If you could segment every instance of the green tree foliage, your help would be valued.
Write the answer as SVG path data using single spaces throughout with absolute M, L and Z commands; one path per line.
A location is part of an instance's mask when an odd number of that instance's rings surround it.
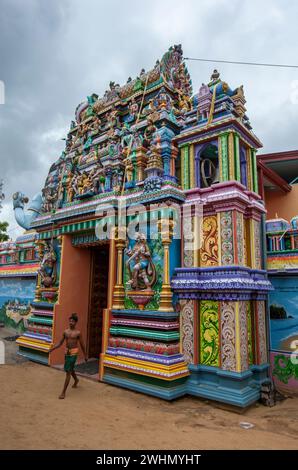
M 6 222 L 0 222 L 0 242 L 6 241 L 9 240 L 9 237 L 7 233 L 7 229 L 9 224 Z

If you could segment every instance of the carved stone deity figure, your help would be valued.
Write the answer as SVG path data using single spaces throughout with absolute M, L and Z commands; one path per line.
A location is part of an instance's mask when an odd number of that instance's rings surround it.
M 42 259 L 38 273 L 41 279 L 41 284 L 45 287 L 51 287 L 55 284 L 57 277 L 57 256 L 53 247 L 53 243 L 48 243 L 45 247 Z
M 96 132 L 99 131 L 100 128 L 102 123 L 101 119 L 96 115 L 93 120 L 91 124 L 90 129 L 92 132 Z
M 136 102 L 134 97 L 133 97 L 128 107 L 129 111 L 129 122 L 131 122 L 135 120 L 137 116 L 138 112 L 138 104 Z
M 110 81 L 109 86 L 109 90 L 106 90 L 105 94 L 104 92 L 104 99 L 107 101 L 113 100 L 119 97 L 120 85 L 112 81 Z
M 192 102 L 190 97 L 183 93 L 184 92 L 180 90 L 176 90 L 178 91 L 178 104 L 180 112 L 183 114 L 191 110 L 192 106 Z
M 171 100 L 170 96 L 166 93 L 164 88 L 162 88 L 157 96 L 157 105 L 158 109 L 165 109 L 170 110 L 171 106 Z
M 119 113 L 117 109 L 114 109 L 110 111 L 110 112 L 107 116 L 107 125 L 109 129 L 115 128 L 119 126 Z
M 133 137 L 132 135 L 133 140 L 132 149 L 134 149 L 134 150 L 142 146 L 143 144 L 143 139 L 142 135 L 140 131 L 136 129 L 134 129 L 133 132 Z
M 84 171 L 77 179 L 78 194 L 80 195 L 84 194 L 89 191 L 92 187 L 92 182 L 89 177 L 87 173 Z
M 118 155 L 120 148 L 119 150 L 120 144 L 120 137 L 118 133 L 113 129 L 112 128 L 107 132 L 108 142 L 108 153 L 110 157 L 114 157 Z
M 130 128 L 130 126 L 127 122 L 123 124 L 121 131 L 121 144 L 122 148 L 127 147 L 125 146 L 130 147 L 132 143 L 133 136 L 132 132 Z
M 152 119 L 151 119 L 149 115 L 147 118 L 147 123 L 148 123 L 144 133 L 144 137 L 143 146 L 147 148 L 149 147 L 152 139 L 157 129 L 157 128 L 154 124 Z
M 48 186 L 45 186 L 42 191 L 43 200 L 42 211 L 45 212 L 49 212 L 54 209 L 55 206 L 58 198 L 58 193 L 57 188 L 52 187 Z
M 72 202 L 78 190 L 77 185 L 77 181 L 78 175 L 76 174 L 72 174 L 70 178 L 68 180 L 66 192 L 67 198 L 67 202 Z
M 134 167 L 130 156 L 128 150 L 130 150 L 126 147 L 125 149 L 124 147 L 122 154 L 126 157 L 123 161 L 124 164 L 125 162 L 125 182 L 131 183 L 133 180 Z
M 89 178 L 92 182 L 93 186 L 93 191 L 96 195 L 100 192 L 104 192 L 104 184 L 105 180 L 103 167 L 101 163 L 97 169 L 96 167 L 91 170 L 89 174 Z
M 130 279 L 127 284 L 134 290 L 140 289 L 141 290 L 150 290 L 156 281 L 156 271 L 146 239 L 146 237 L 142 232 L 137 234 L 136 242 L 133 248 L 126 249 L 126 253 L 129 257 L 126 263 L 130 275 Z
M 78 128 L 78 135 L 80 139 L 80 141 L 83 145 L 86 141 L 88 136 L 87 134 L 89 129 L 87 124 L 85 122 L 84 124 L 80 124 Z

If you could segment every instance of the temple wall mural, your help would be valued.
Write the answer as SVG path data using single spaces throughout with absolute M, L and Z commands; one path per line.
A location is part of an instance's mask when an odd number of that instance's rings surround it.
M 297 222 L 298 217 L 294 217 L 290 222 L 285 219 L 277 218 L 266 221 L 266 232 L 268 256 L 267 263 L 269 275 L 274 289 L 269 296 L 270 328 L 270 350 L 271 374 L 278 390 L 287 395 L 298 394 L 298 363 L 297 359 L 298 341 L 298 254 Z
M 35 278 L 31 279 L 15 279 L 0 279 L 0 322 L 4 324 L 7 327 L 15 329 L 21 332 L 28 328 L 28 319 L 30 316 L 30 302 L 34 299 L 35 285 L 36 283 Z
M 31 233 L 18 237 L 15 242 L 4 242 L 0 243 L 0 324 L 17 331 L 22 332 L 26 329 L 30 328 L 30 304 L 34 297 L 36 284 L 36 278 L 38 267 L 35 248 L 35 233 Z

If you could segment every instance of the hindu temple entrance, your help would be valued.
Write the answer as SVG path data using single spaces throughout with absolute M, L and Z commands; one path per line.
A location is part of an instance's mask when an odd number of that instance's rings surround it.
M 90 248 L 91 252 L 91 266 L 89 304 L 88 313 L 87 336 L 87 342 L 86 347 L 88 358 L 97 358 L 98 360 L 101 351 L 103 318 L 103 309 L 107 307 L 108 283 L 109 259 L 109 245 L 102 245 L 100 246 Z

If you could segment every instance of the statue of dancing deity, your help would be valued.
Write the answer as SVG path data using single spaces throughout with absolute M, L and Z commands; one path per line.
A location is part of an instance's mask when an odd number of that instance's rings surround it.
M 127 249 L 126 253 L 129 257 L 126 262 L 130 275 L 131 279 L 126 283 L 133 289 L 150 290 L 156 280 L 156 270 L 153 262 L 151 256 L 150 250 L 147 243 L 145 234 L 139 233 L 137 236 L 135 246 L 131 249 Z

